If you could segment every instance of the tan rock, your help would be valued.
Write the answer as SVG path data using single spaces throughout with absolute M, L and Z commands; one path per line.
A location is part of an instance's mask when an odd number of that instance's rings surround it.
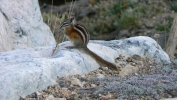
M 75 78 L 74 77 L 71 81 L 71 84 L 75 86 L 78 86 L 83 87 L 83 85 L 79 79 Z
M 119 74 L 121 75 L 119 76 L 124 76 L 130 74 L 138 72 L 139 68 L 137 66 L 133 66 L 129 64 L 128 64 L 123 68 L 122 68 Z
M 68 100 L 65 98 L 54 98 L 54 100 Z
M 63 94 L 64 97 L 69 97 L 71 95 L 71 91 L 69 90 L 67 89 L 69 88 L 62 88 L 62 89 L 58 91 L 62 94 Z

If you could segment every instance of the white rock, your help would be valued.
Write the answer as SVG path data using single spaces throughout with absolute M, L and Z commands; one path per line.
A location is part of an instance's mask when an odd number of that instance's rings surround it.
M 163 51 L 163 50 L 155 40 L 149 37 L 143 36 L 139 36 L 137 37 L 133 37 L 126 39 L 122 40 L 118 40 L 108 41 L 107 42 L 103 41 L 94 41 L 94 43 L 95 43 L 107 46 L 112 48 L 117 51 L 118 55 L 123 54 L 121 55 L 125 55 L 126 58 L 130 56 L 137 55 L 139 55 L 143 57 L 149 57 L 151 59 L 156 59 L 156 63 L 160 65 L 163 65 L 171 63 L 169 57 L 167 53 Z
M 38 3 L 38 0 L 1 0 L 0 3 L 0 24 L 1 22 L 0 28 L 1 32 L 0 33 L 0 51 L 4 51 L 13 50 L 19 48 L 31 47 L 46 46 L 55 45 L 55 41 L 52 33 L 49 28 L 43 21 Z
M 50 95 L 46 97 L 46 100 L 54 100 L 55 99 L 53 95 Z
M 80 80 L 76 78 L 72 78 L 74 79 L 71 79 L 71 84 L 75 86 L 78 86 L 83 87 L 83 86 Z
M 106 77 L 102 74 L 96 74 L 96 77 L 99 78 L 103 78 Z
M 91 87 L 96 87 L 98 85 L 94 84 L 91 84 Z
M 20 96 L 24 97 L 34 92 L 40 91 L 48 86 L 56 83 L 57 76 L 60 77 L 69 75 L 82 74 L 86 74 L 97 69 L 101 66 L 95 62 L 91 57 L 81 51 L 74 49 L 65 49 L 64 47 L 71 45 L 70 42 L 64 42 L 59 45 L 59 49 L 54 56 L 51 57 L 53 47 L 49 46 L 44 47 L 32 48 L 20 49 L 12 51 L 6 52 L 0 52 L 0 94 L 1 100 L 18 100 Z M 120 54 L 130 56 L 137 54 L 141 56 L 145 56 L 156 59 L 158 64 L 169 64 L 170 60 L 168 56 L 154 40 L 148 37 L 135 37 L 123 40 L 105 41 L 91 41 L 88 46 L 91 50 L 110 62 L 114 62 L 115 60 Z

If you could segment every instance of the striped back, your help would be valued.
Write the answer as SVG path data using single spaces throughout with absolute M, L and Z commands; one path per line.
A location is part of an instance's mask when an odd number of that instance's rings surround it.
M 75 26 L 73 27 L 80 35 L 85 45 L 86 44 L 87 45 L 90 39 L 90 35 L 88 31 L 87 31 L 85 27 L 79 24 L 75 24 L 77 25 L 73 25 Z
M 74 18 L 68 19 L 63 22 L 62 23 L 60 28 L 64 28 L 72 26 L 75 32 L 76 30 L 79 36 L 80 36 L 83 41 L 83 43 L 87 45 L 90 39 L 90 35 L 88 31 L 87 31 L 85 27 L 79 24 L 75 24 L 75 19 Z

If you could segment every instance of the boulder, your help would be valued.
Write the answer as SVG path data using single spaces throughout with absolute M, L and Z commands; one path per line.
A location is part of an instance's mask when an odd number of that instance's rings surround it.
M 104 42 L 105 41 L 94 41 L 94 43 L 103 45 L 109 47 L 110 47 L 117 51 L 118 54 L 122 54 L 128 57 L 129 56 L 138 55 L 142 57 L 148 57 L 153 60 L 156 60 L 156 63 L 160 65 L 165 65 L 171 63 L 168 55 L 166 52 L 164 52 L 160 45 L 153 39 L 149 37 L 143 36 L 139 36 L 137 37 L 132 37 L 127 39 L 121 40 L 116 40 Z
M 4 51 L 13 50 L 19 48 L 33 47 L 44 46 L 48 46 L 55 45 L 55 40 L 52 33 L 49 28 L 43 21 L 40 10 L 38 2 L 38 0 L 27 0 L 23 1 L 19 0 L 1 0 L 0 3 L 0 24 L 1 22 L 0 29 L 0 51 Z
M 31 48 L 20 49 L 7 52 L 0 52 L 0 94 L 1 100 L 18 100 L 20 96 L 24 97 L 34 92 L 40 91 L 48 86 L 56 83 L 57 77 L 79 74 L 86 74 L 90 72 L 99 68 L 100 66 L 95 60 L 83 52 L 79 50 L 75 49 L 67 49 L 64 47 L 72 45 L 69 41 L 57 45 L 59 47 L 56 51 L 53 56 L 51 56 L 54 47 L 50 46 Z M 156 41 L 148 37 L 141 36 L 137 37 L 134 37 L 122 40 L 104 41 L 92 41 L 88 44 L 88 48 L 103 58 L 111 62 L 114 62 L 116 58 L 120 55 L 131 56 L 135 54 L 141 56 L 148 57 L 151 59 L 156 59 L 156 63 L 160 65 L 170 64 L 170 60 L 168 56 L 161 48 Z

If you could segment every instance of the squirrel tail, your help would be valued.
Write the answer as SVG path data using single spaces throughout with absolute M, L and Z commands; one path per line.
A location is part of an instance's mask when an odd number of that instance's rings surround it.
M 97 63 L 98 63 L 103 66 L 106 67 L 107 67 L 113 70 L 117 70 L 117 69 L 116 65 L 112 63 L 105 60 L 90 50 L 86 47 L 85 46 L 84 51 L 97 61 Z

